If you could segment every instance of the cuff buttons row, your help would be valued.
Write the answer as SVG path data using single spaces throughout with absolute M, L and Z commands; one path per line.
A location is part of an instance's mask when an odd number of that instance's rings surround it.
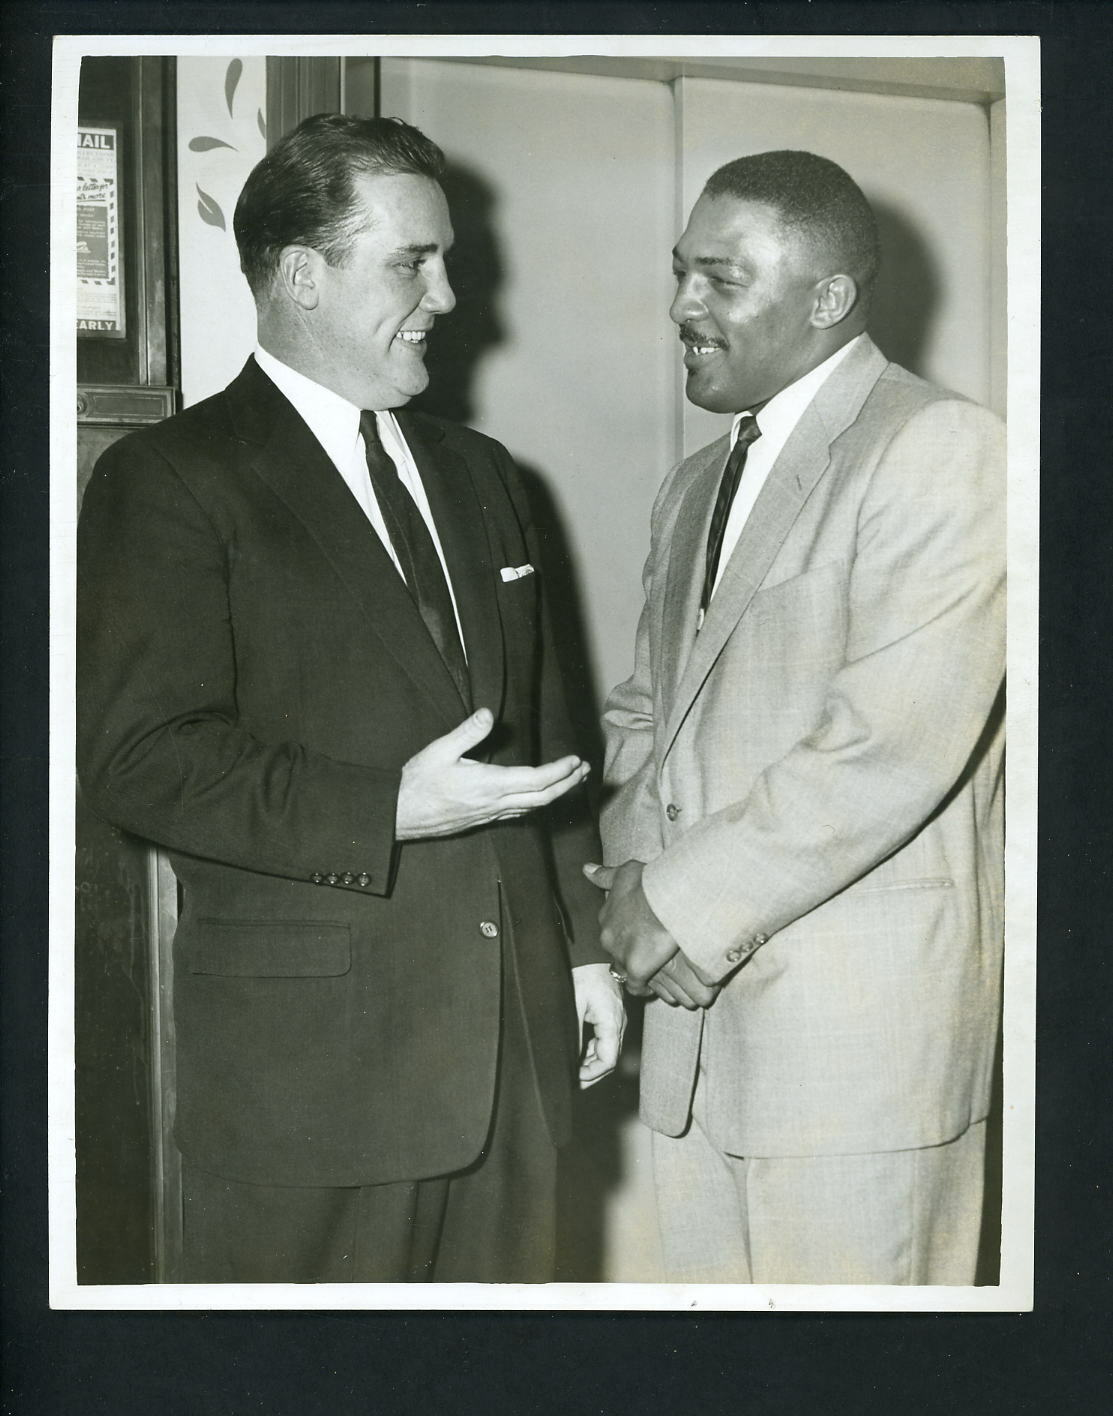
M 733 948 L 725 952 L 725 959 L 732 964 L 739 963 L 744 956 L 751 954 L 767 942 L 768 936 L 762 933 L 757 933 L 745 946 Z
M 347 871 L 343 874 L 314 872 L 310 878 L 313 883 L 319 885 L 323 884 L 334 885 L 342 884 L 346 886 L 357 885 L 362 888 L 366 888 L 371 882 L 372 877 L 364 871 L 357 875 Z

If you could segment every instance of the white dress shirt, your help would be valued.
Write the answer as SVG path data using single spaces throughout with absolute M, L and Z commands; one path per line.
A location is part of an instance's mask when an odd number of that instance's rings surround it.
M 757 417 L 761 435 L 748 449 L 744 470 L 726 524 L 713 593 L 717 587 L 755 503 L 779 455 L 803 413 L 828 377 L 863 336 L 859 335 L 843 346 L 819 365 L 775 395 L 761 409 Z M 729 448 L 734 449 L 741 420 L 749 410 L 745 410 L 735 415 Z
M 298 412 L 335 466 L 389 554 L 400 576 L 404 574 L 393 546 L 368 474 L 364 439 L 360 429 L 361 410 L 331 390 L 300 373 L 257 345 L 253 354 L 259 366 Z M 443 550 L 419 471 L 394 415 L 388 411 L 375 412 L 380 439 L 428 527 L 444 573 L 466 659 L 466 646 L 455 596 Z

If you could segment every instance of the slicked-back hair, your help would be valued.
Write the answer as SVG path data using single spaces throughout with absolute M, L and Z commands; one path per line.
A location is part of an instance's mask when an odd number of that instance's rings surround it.
M 308 118 L 276 144 L 251 172 L 236 205 L 233 225 L 243 273 L 256 297 L 268 290 L 278 270 L 281 251 L 289 245 L 305 245 L 319 251 L 332 266 L 343 265 L 365 220 L 356 208 L 354 181 L 356 174 L 415 174 L 439 180 L 446 168 L 443 151 L 416 128 L 397 118 L 359 118 L 338 114 L 321 114 Z
M 776 150 L 739 158 L 719 168 L 708 180 L 703 191 L 710 197 L 728 196 L 769 205 L 778 212 L 783 225 L 807 238 L 826 268 L 824 274 L 846 273 L 854 278 L 867 301 L 880 265 L 880 248 L 875 215 L 861 190 L 845 170 L 830 160 L 806 151 Z

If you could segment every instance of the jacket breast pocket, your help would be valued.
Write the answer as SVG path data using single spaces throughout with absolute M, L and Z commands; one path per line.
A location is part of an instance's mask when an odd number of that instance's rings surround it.
M 844 588 L 842 582 L 846 572 L 845 562 L 838 559 L 758 590 L 754 595 L 747 612 L 747 618 L 762 622 L 775 621 L 783 623 L 803 622 L 807 626 L 825 625 L 830 619 L 842 619 Z
M 500 579 L 497 583 L 497 593 L 501 603 L 528 603 L 536 598 L 538 579 L 536 572 L 532 570 L 509 579 Z
M 186 957 L 190 973 L 231 977 L 335 977 L 348 973 L 351 967 L 351 943 L 349 925 L 331 922 L 268 920 L 226 920 L 209 918 L 199 920 Z
M 729 644 L 722 669 L 727 670 L 738 707 L 755 716 L 767 738 L 761 753 L 788 751 L 793 741 L 811 731 L 822 712 L 829 682 L 844 660 L 848 627 L 845 562 L 833 561 L 756 591 Z
M 531 572 L 522 576 L 497 583 L 496 592 L 500 615 L 504 623 L 517 629 L 534 626 L 538 610 L 538 575 Z

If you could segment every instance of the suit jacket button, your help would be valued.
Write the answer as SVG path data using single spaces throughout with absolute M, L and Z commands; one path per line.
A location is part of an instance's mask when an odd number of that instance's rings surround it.
M 670 822 L 675 822 L 681 813 L 681 808 L 673 803 L 669 803 L 666 808 L 666 816 Z
M 737 948 L 732 948 L 726 952 L 726 956 L 727 961 L 733 964 L 739 962 L 742 957 L 742 951 Z
M 365 872 L 361 872 L 357 878 L 360 887 L 365 888 L 370 884 L 371 876 Z
M 326 876 L 326 880 L 329 885 L 337 885 L 339 878 L 335 873 L 330 873 Z
M 491 921 L 483 920 L 479 926 L 480 932 L 485 938 L 492 939 L 496 938 L 500 932 L 497 924 Z

